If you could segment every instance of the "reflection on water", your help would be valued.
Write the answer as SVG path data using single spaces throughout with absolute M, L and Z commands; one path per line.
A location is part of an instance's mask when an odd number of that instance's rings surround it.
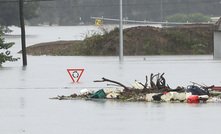
M 8 134 L 13 133 L 24 133 L 24 132 L 32 134 L 45 133 L 53 134 L 54 133 L 61 133 L 72 134 L 73 132 L 78 133 L 104 133 L 104 131 L 107 133 L 146 133 L 144 128 L 148 129 L 148 133 L 161 133 L 167 131 L 164 133 L 171 133 L 178 132 L 182 134 L 190 132 L 199 132 L 205 134 L 210 132 L 212 127 L 216 126 L 220 119 L 219 112 L 221 109 L 221 104 L 200 104 L 170 103 L 158 103 L 136 102 L 126 102 L 104 101 L 65 100 L 50 100 L 49 97 L 63 94 L 68 95 L 76 91 L 73 89 L 68 89 L 64 90 L 58 89 L 0 89 L 0 126 L 1 124 L 0 132 Z M 216 129 L 212 133 L 218 134 L 220 130 Z M 189 129 L 183 129 L 187 127 Z
M 124 57 L 124 63 L 119 63 L 118 57 L 98 57 L 76 56 L 28 56 L 28 67 L 22 67 L 22 61 L 14 62 L 9 62 L 5 64 L 3 68 L 0 68 L 1 75 L 0 79 L 2 83 L 0 89 L 9 89 L 13 88 L 26 89 L 47 89 L 86 88 L 99 88 L 106 87 L 106 83 L 94 83 L 93 80 L 99 80 L 103 77 L 118 81 L 128 86 L 132 85 L 135 79 L 145 83 L 145 76 L 148 75 L 148 78 L 151 73 L 161 73 L 165 72 L 165 76 L 167 84 L 173 88 L 176 88 L 176 86 L 183 86 L 185 87 L 189 85 L 191 81 L 203 83 L 209 86 L 212 85 L 221 85 L 219 77 L 221 73 L 220 69 L 221 67 L 221 62 L 218 60 L 213 60 L 212 56 L 146 56 L 146 61 L 141 59 L 145 56 L 129 57 Z M 79 69 L 85 69 L 85 70 L 78 83 L 73 83 L 69 75 L 68 74 L 67 69 Z
M 192 133 L 197 133 L 206 134 L 211 133 L 211 129 L 216 127 L 220 121 L 220 116 L 221 104 L 217 103 L 209 104 L 162 103 L 132 102 L 98 101 L 70 100 L 51 100 L 48 98 L 60 95 L 68 95 L 79 92 L 82 88 L 97 90 L 101 88 L 107 87 L 107 83 L 94 83 L 93 80 L 98 80 L 104 77 L 118 81 L 130 87 L 136 79 L 144 83 L 145 79 L 145 75 L 150 75 L 150 73 L 160 73 L 165 72 L 166 81 L 171 87 L 182 86 L 187 86 L 192 81 L 203 83 L 209 85 L 220 85 L 221 63 L 219 60 L 214 60 L 210 54 L 206 56 L 128 56 L 124 57 L 124 62 L 119 63 L 119 57 L 115 56 L 102 57 L 72 56 L 28 56 L 28 66 L 22 68 L 22 60 L 15 62 L 7 62 L 0 70 L 0 133 L 9 134 L 21 133 L 36 134 L 58 134 L 62 133 L 69 134 L 77 133 L 86 134 L 90 133 L 94 134 L 105 133 L 177 133 L 181 134 Z M 46 40 L 51 41 L 58 37 L 48 33 L 49 28 L 45 28 L 46 32 L 39 35 L 35 31 L 30 35 L 38 35 L 34 39 L 28 38 L 28 43 Z M 66 69 L 74 69 L 80 68 L 85 69 L 79 83 L 73 83 Z M 13 38 L 9 37 L 6 41 L 17 41 L 16 47 L 11 50 L 15 52 L 19 51 L 19 42 L 17 37 Z M 212 132 L 216 134 L 220 133 L 218 129 L 213 129 Z M 22 55 L 14 53 L 16 57 Z M 60 27 L 53 30 L 62 30 Z M 40 31 L 44 29 L 44 27 L 40 27 Z M 69 36 L 73 37 L 73 34 Z

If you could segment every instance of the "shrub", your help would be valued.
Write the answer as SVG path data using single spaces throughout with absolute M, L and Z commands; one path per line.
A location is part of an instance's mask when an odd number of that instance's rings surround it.
M 20 58 L 12 58 L 14 57 L 10 55 L 10 51 L 8 49 L 12 47 L 15 43 L 13 42 L 9 43 L 5 43 L 4 38 L 1 37 L 3 33 L 4 32 L 0 32 L 0 49 L 4 51 L 0 53 L 0 68 L 4 62 L 9 61 L 16 61 Z M 1 30 L 5 27 L 0 27 L 0 31 L 3 31 Z

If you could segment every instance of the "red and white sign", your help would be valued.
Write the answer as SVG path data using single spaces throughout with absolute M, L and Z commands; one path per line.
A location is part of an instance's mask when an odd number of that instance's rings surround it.
M 79 80 L 81 76 L 84 71 L 84 69 L 67 69 L 68 72 L 70 76 L 74 83 L 75 82 L 79 82 Z

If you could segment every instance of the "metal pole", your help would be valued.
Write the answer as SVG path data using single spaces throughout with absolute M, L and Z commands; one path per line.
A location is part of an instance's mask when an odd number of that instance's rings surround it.
M 162 0 L 161 1 L 161 23 L 163 21 L 162 16 Z
M 120 42 L 119 47 L 120 48 L 119 51 L 119 60 L 120 62 L 123 61 L 123 30 L 122 17 L 123 19 L 122 15 L 123 17 L 122 12 L 122 0 L 120 0 L 120 19 L 119 23 L 120 21 L 119 26 L 119 31 L 120 35 L 119 33 L 120 37 L 119 42 Z
M 25 35 L 25 27 L 24 23 L 23 8 L 23 0 L 19 0 L 19 4 L 20 14 L 20 20 L 21 32 L 21 36 L 22 50 L 23 65 L 24 66 L 28 65 L 27 64 L 26 48 Z

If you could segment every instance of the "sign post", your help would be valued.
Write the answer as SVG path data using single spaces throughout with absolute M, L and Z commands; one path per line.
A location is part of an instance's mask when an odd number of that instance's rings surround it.
M 22 48 L 23 65 L 24 66 L 28 65 L 27 64 L 26 48 L 25 33 L 25 26 L 24 22 L 23 9 L 23 0 L 19 0 L 19 9 L 20 19 L 21 33 Z
M 122 62 L 123 60 L 123 23 L 122 18 L 123 20 L 122 6 L 122 0 L 120 0 L 120 17 L 119 21 L 120 19 L 119 26 L 119 36 L 120 34 L 119 43 L 119 49 L 120 47 L 119 52 L 119 61 Z
M 97 26 L 101 25 L 101 20 L 100 19 L 96 19 L 95 21 L 95 25 L 99 25 Z

